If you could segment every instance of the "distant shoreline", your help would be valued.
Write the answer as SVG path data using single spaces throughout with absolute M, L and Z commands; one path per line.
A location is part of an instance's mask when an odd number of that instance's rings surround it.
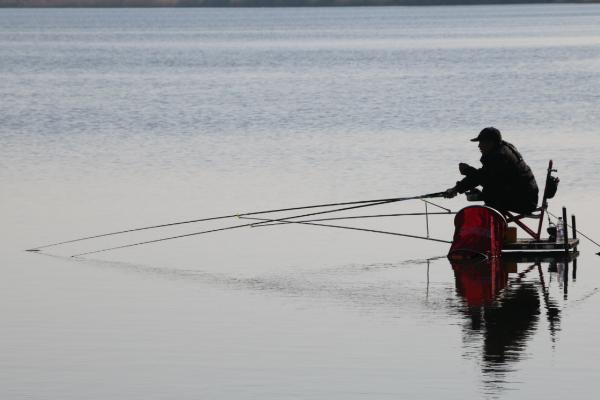
M 310 7 L 353 7 L 410 6 L 496 5 L 539 4 L 599 4 L 600 0 L 0 0 L 0 8 L 171 8 L 257 8 Z

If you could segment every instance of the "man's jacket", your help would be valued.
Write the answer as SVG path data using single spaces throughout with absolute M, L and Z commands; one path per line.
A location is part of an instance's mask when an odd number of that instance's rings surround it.
M 534 176 L 530 168 L 524 161 L 522 156 L 512 144 L 503 141 L 495 149 L 481 157 L 482 168 L 478 169 L 468 166 L 464 172 L 465 178 L 457 183 L 456 188 L 461 193 L 481 185 L 483 188 L 482 195 L 486 205 L 502 210 L 508 210 L 527 213 L 531 212 L 537 207 L 538 197 L 538 187 Z

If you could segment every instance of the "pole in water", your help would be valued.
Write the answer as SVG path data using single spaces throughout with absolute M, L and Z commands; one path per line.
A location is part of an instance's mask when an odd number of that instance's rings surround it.
M 564 248 L 567 253 L 569 252 L 569 244 L 568 231 L 567 216 L 567 212 L 566 207 L 562 206 L 563 224 L 563 228 Z
M 426 201 L 424 201 L 425 206 L 425 210 L 426 228 L 426 236 L 429 237 L 429 223 L 428 206 L 428 202 Z

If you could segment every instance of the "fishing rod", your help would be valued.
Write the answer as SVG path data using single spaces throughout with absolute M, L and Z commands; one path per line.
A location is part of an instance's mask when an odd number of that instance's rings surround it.
M 370 229 L 345 226 L 329 224 L 316 223 L 305 221 L 290 221 L 282 220 L 286 223 L 308 225 L 334 228 L 352 230 L 368 232 L 384 234 L 413 238 L 434 241 L 444 243 L 452 243 L 451 241 L 415 235 L 393 232 Z M 267 222 L 270 220 L 266 219 L 253 217 L 241 217 L 244 219 L 248 219 L 262 221 Z
M 349 205 L 373 203 L 402 201 L 407 200 L 431 198 L 444 196 L 444 192 L 438 192 L 412 197 L 400 197 L 383 199 L 365 200 L 346 202 L 330 203 L 304 206 L 300 206 L 277 209 L 241 213 L 212 217 L 167 223 L 127 229 L 111 232 L 98 234 L 57 242 L 31 248 L 25 251 L 38 251 L 42 249 L 51 247 L 83 241 L 98 238 L 128 233 L 140 231 L 200 222 L 204 222 L 247 216 L 271 213 L 300 210 L 307 209 L 342 206 Z
M 255 222 L 245 224 L 241 224 L 220 228 L 213 229 L 168 237 L 151 240 L 129 244 L 92 251 L 73 255 L 72 257 L 76 257 L 81 256 L 103 252 L 120 249 L 141 245 L 159 242 L 181 238 L 216 232 L 246 227 L 255 226 L 268 222 L 275 222 L 279 220 L 272 219 L 257 223 Z M 293 216 L 286 218 L 297 218 L 328 213 L 377 205 L 390 203 L 400 200 L 387 200 L 383 202 L 363 204 L 356 206 L 346 207 L 339 209 L 330 210 L 312 213 Z
M 230 226 L 185 234 L 145 241 L 129 244 L 107 248 L 97 250 L 73 255 L 70 257 L 76 257 L 103 252 L 132 247 L 147 244 L 154 243 L 181 238 L 222 231 L 245 227 L 256 226 L 270 222 L 280 222 L 288 219 L 299 218 L 336 212 L 373 206 L 377 205 L 386 204 L 402 201 L 441 196 L 443 192 L 410 197 L 386 199 L 375 202 L 370 202 L 366 204 L 359 204 L 365 201 L 360 201 L 358 205 L 336 209 L 298 215 L 277 219 L 268 219 L 262 222 L 255 222 Z M 241 217 L 250 213 L 235 215 L 235 217 Z M 342 204 L 357 204 L 357 202 L 348 202 Z M 314 206 L 299 208 L 314 208 Z M 292 208 L 297 210 L 298 208 Z
M 359 219 L 374 218 L 385 217 L 408 216 L 414 216 L 437 215 L 454 215 L 457 213 L 451 211 L 447 212 L 432 212 L 426 213 L 424 212 L 406 213 L 380 214 L 352 216 L 323 218 L 304 220 L 300 222 L 309 222 L 332 221 L 338 220 Z M 286 224 L 299 222 L 297 221 L 283 221 L 281 222 L 270 223 L 266 223 L 256 226 L 259 227 L 266 227 Z M 252 219 L 259 220 L 261 219 L 242 216 L 239 217 L 242 219 Z

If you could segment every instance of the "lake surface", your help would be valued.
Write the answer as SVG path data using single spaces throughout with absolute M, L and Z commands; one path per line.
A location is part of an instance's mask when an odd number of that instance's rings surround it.
M 24 253 L 27 248 L 77 237 L 147 225 L 297 205 L 414 195 L 445 190 L 459 178 L 457 162 L 478 164 L 479 152 L 469 140 L 484 126 L 494 125 L 521 150 L 542 185 L 548 159 L 554 159 L 562 183 L 549 208 L 557 215 L 563 205 L 578 216 L 578 227 L 592 238 L 600 238 L 597 204 L 600 181 L 600 7 L 593 5 L 528 5 L 524 6 L 273 9 L 4 9 L 0 11 L 0 252 L 2 257 L 0 287 L 0 396 L 4 399 L 219 399 L 592 398 L 599 372 L 600 259 L 593 243 L 582 242 L 578 265 L 513 263 L 473 270 L 452 266 L 445 257 L 447 244 L 376 234 L 301 225 L 238 229 L 74 258 L 68 256 L 90 250 L 239 224 L 238 220 L 176 226 L 48 248 L 43 254 Z M 426 228 L 422 217 L 343 221 L 339 224 L 423 235 Z M 353 210 L 354 215 L 425 211 L 422 201 Z M 431 236 L 444 239 L 452 238 L 452 216 L 430 217 Z M 468 203 L 461 197 L 437 202 L 456 211 Z

